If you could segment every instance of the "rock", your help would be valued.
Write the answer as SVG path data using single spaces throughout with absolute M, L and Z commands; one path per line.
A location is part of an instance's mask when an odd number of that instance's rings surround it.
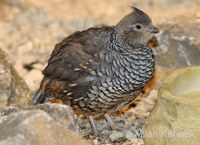
M 24 145 L 30 144 L 33 145 L 70 145 L 74 144 L 79 145 L 89 145 L 89 143 L 88 143 L 82 139 L 79 135 L 72 131 L 68 129 L 59 123 L 57 122 L 45 112 L 40 110 L 31 110 L 27 111 L 22 111 L 9 115 L 0 125 L 0 145 L 19 145 L 17 144 Z
M 124 138 L 124 134 L 121 132 L 113 132 L 113 133 L 109 135 L 110 140 L 113 142 L 117 141 L 123 138 Z
M 158 38 L 159 45 L 157 49 L 156 59 L 156 63 L 158 67 L 159 66 L 164 67 L 169 69 L 170 68 L 176 69 L 181 68 L 188 66 L 192 66 L 199 65 L 200 63 L 200 27 L 199 18 L 195 16 L 191 15 L 187 15 L 185 16 L 181 16 L 174 18 L 170 19 L 163 23 L 158 26 L 160 31 L 160 33 L 157 38 Z
M 132 131 L 126 131 L 125 136 L 129 141 L 131 141 L 135 140 L 136 136 Z
M 10 114 L 18 111 L 18 108 L 11 106 L 0 106 L 0 125 L 6 118 L 6 116 Z
M 78 127 L 75 119 L 75 115 L 71 107 L 67 105 L 57 104 L 39 104 L 39 105 L 27 107 L 26 109 L 31 110 L 42 110 L 48 113 L 53 119 L 66 128 L 70 129 L 70 130 L 78 132 Z
M 2 1 L 9 5 L 16 6 L 20 8 L 24 8 L 24 0 L 4 0 Z
M 67 144 L 71 145 L 72 143 L 77 144 L 89 144 L 82 140 L 78 133 L 78 128 L 76 125 L 75 117 L 73 111 L 70 106 L 58 104 L 40 104 L 42 105 L 32 106 L 26 107 L 24 112 L 15 107 L 9 106 L 1 106 L 0 109 L 0 145 L 12 145 L 16 144 L 25 145 L 29 144 L 34 145 L 34 144 L 39 145 L 47 145 L 45 144 L 52 145 L 57 144 L 62 145 Z
M 76 117 L 71 107 L 67 105 L 57 104 L 38 104 L 40 105 L 33 106 L 29 106 L 25 108 L 22 109 L 25 110 L 40 110 L 44 111 L 50 115 L 54 120 L 66 128 L 67 128 L 73 131 L 78 132 L 79 130 L 78 123 L 77 125 Z M 3 117 L 4 117 L 13 113 L 19 112 L 22 110 L 12 106 L 0 106 L 0 121 L 2 116 Z
M 144 136 L 145 145 L 178 145 L 189 144 L 198 145 L 200 141 L 200 107 L 199 109 L 200 101 L 200 66 L 196 67 L 192 67 L 186 68 L 176 71 L 166 79 L 159 91 L 156 104 L 151 114 L 147 119 L 145 123 L 146 123 L 146 128 Z
M 0 105 L 3 106 L 11 105 L 17 107 L 23 107 L 28 105 L 30 100 L 30 91 L 24 81 L 18 74 L 15 70 L 11 63 L 10 63 L 9 59 L 6 54 L 1 48 L 0 51 Z
M 9 115 L 10 114 L 14 112 L 17 112 L 18 110 L 18 108 L 11 106 L 0 106 L 0 117 Z
M 156 70 L 153 79 L 153 84 L 151 85 L 154 89 L 158 90 L 162 84 L 165 78 L 175 70 L 189 66 L 195 66 L 200 65 L 200 24 L 199 17 L 194 15 L 188 15 L 190 14 L 187 15 L 174 17 L 169 19 L 162 23 L 158 25 L 160 32 L 157 36 L 158 41 L 158 45 L 155 52 L 156 62 Z

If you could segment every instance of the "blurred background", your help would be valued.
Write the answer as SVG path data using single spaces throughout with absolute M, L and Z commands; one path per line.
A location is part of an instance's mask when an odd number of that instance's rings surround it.
M 42 78 L 42 71 L 46 65 L 50 54 L 53 49 L 55 44 L 61 41 L 63 38 L 76 31 L 81 30 L 100 25 L 114 25 L 125 15 L 131 11 L 130 6 L 134 6 L 139 8 L 149 14 L 153 21 L 153 23 L 157 25 L 161 23 L 169 22 L 169 19 L 181 15 L 193 14 L 200 17 L 200 0 L 148 0 L 47 0 L 0 0 L 0 47 L 6 51 L 9 54 L 11 61 L 19 74 L 26 82 L 31 90 L 32 91 L 36 90 Z

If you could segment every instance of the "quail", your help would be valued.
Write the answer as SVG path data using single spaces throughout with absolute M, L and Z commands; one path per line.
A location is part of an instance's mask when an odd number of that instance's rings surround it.
M 151 79 L 155 67 L 153 50 L 146 43 L 160 31 L 153 25 L 149 16 L 142 11 L 134 7 L 132 8 L 132 12 L 124 17 L 114 26 L 95 28 L 90 28 L 80 32 L 78 31 L 67 37 L 61 42 L 56 45 L 50 57 L 47 65 L 43 72 L 44 77 L 42 80 L 39 88 L 32 100 L 32 104 L 43 103 L 49 101 L 61 100 L 65 104 L 70 105 L 74 109 L 75 113 L 88 115 L 103 114 L 109 111 L 113 112 L 117 111 L 137 97 L 143 89 L 144 85 Z

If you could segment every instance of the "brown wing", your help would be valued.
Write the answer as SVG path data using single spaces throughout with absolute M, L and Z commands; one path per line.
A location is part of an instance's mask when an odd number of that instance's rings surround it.
M 73 80 L 80 79 L 80 77 L 85 77 L 85 75 L 89 75 L 84 73 L 84 68 L 91 62 L 88 60 L 93 60 L 94 58 L 95 53 L 99 52 L 100 48 L 96 46 L 95 42 L 94 42 L 97 37 L 92 35 L 95 35 L 90 32 L 95 30 L 86 30 L 88 31 L 78 32 L 75 33 L 69 37 L 65 38 L 62 42 L 57 44 L 54 49 L 48 62 L 48 64 L 43 73 L 46 77 L 55 79 L 72 81 Z
M 87 70 L 90 69 L 94 69 L 99 63 L 95 56 L 97 54 L 104 48 L 101 41 L 100 35 L 98 35 L 98 31 L 104 31 L 104 30 L 92 28 L 81 32 L 77 32 L 66 38 L 62 42 L 57 44 L 54 49 L 51 55 L 47 66 L 44 70 L 43 73 L 45 77 L 42 82 L 39 90 L 33 98 L 32 103 L 35 104 L 40 103 L 53 98 L 60 98 L 62 95 L 62 93 L 66 93 L 65 96 L 70 95 L 69 97 L 73 97 L 73 99 L 83 97 L 86 93 L 88 91 L 90 82 L 96 79 L 97 76 L 89 74 Z

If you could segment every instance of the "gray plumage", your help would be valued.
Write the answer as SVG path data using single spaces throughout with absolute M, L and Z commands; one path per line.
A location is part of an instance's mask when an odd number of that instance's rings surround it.
M 43 72 L 44 76 L 39 89 L 32 100 L 32 104 L 42 103 L 47 101 L 62 100 L 64 103 L 72 106 L 76 112 L 80 112 L 89 115 L 98 113 L 102 114 L 110 110 L 117 111 L 126 104 L 135 99 L 137 95 L 141 92 L 144 86 L 150 79 L 154 70 L 154 55 L 152 49 L 147 46 L 147 42 L 153 37 L 155 33 L 158 33 L 158 29 L 152 25 L 151 20 L 148 15 L 136 8 L 133 8 L 133 12 L 123 18 L 116 26 L 97 28 L 91 28 L 81 32 L 77 32 L 64 39 L 61 43 L 58 43 L 52 53 L 47 66 Z

